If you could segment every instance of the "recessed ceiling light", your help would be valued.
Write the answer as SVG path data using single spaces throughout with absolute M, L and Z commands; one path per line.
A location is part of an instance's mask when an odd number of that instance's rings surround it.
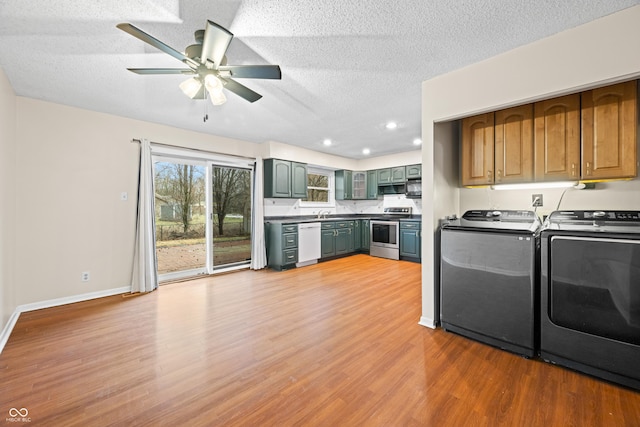
M 416 138 L 413 140 L 413 144 L 417 146 L 417 145 L 421 145 L 422 143 L 422 142 L 421 138 Z
M 370 153 L 370 149 L 366 148 L 365 147 L 362 151 L 363 154 L 365 155 L 369 155 Z
M 386 129 L 391 130 L 396 129 L 397 127 L 397 123 L 392 121 L 390 121 L 385 125 Z
M 323 145 L 327 146 L 331 146 L 332 145 L 332 141 L 328 138 L 323 140 Z

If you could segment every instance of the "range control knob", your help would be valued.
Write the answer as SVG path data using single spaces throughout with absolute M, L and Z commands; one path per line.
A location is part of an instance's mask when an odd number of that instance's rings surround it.
M 602 218 L 606 216 L 606 213 L 603 211 L 597 211 L 593 212 L 593 217 L 596 218 Z
M 492 211 L 491 213 L 491 217 L 492 216 L 496 217 L 501 215 L 501 212 L 496 210 L 497 211 Z

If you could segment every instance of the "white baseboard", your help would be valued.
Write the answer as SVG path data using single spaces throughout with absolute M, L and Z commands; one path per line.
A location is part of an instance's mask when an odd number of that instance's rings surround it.
M 434 320 L 430 318 L 422 316 L 420 319 L 419 324 L 420 325 L 433 329 L 436 329 L 436 324 Z
M 33 303 L 21 305 L 16 308 L 4 327 L 0 336 L 0 353 L 2 352 L 10 336 L 21 313 L 41 309 L 94 299 L 130 292 L 132 287 L 126 286 L 124 287 L 111 289 L 66 297 L 49 300 Z

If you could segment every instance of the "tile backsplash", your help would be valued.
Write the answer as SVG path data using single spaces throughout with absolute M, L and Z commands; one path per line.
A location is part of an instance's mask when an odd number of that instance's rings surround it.
M 320 212 L 328 212 L 329 215 L 350 214 L 355 214 L 382 213 L 384 208 L 389 206 L 398 207 L 412 207 L 413 214 L 421 214 L 422 206 L 421 199 L 408 199 L 403 195 L 386 195 L 375 200 L 336 200 L 334 206 L 328 207 L 320 207 L 316 206 L 312 207 L 301 206 L 299 199 L 286 199 L 264 198 L 264 216 L 295 216 L 316 215 Z

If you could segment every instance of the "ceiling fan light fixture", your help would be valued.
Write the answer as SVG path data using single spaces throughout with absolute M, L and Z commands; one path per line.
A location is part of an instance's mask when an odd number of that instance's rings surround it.
M 196 96 L 202 87 L 202 83 L 198 79 L 194 77 L 189 79 L 182 82 L 179 86 L 185 95 L 192 99 Z
M 207 74 L 204 79 L 204 84 L 207 91 L 210 96 L 211 101 L 213 105 L 223 105 L 226 101 L 226 97 L 223 92 L 223 83 L 219 78 L 212 74 Z

